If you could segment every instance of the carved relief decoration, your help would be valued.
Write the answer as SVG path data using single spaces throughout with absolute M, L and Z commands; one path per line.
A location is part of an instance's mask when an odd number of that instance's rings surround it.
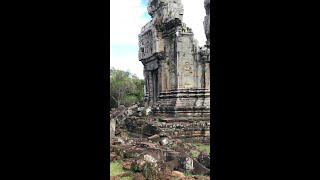
M 139 44 L 140 48 L 138 49 L 140 49 L 139 54 L 139 59 L 143 59 L 151 56 L 153 51 L 153 40 L 152 31 L 150 30 L 148 31 L 144 34 L 141 36 L 140 37 Z

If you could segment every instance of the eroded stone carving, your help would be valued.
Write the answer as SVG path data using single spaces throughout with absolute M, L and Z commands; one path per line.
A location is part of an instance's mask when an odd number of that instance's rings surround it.
M 203 62 L 210 62 L 210 51 L 209 47 L 205 46 L 203 47 L 201 47 L 199 52 L 200 56 L 200 60 Z
M 185 65 L 185 69 L 184 69 L 185 71 L 185 75 L 188 76 L 192 73 L 192 67 L 190 66 L 188 62 L 186 62 Z
M 210 54 L 209 43 L 204 47 L 198 47 L 198 42 L 194 39 L 194 35 L 191 28 L 186 25 L 183 21 L 183 6 L 180 0 L 149 0 L 147 9 L 149 14 L 152 18 L 141 30 L 139 37 L 139 59 L 145 67 L 146 97 L 146 101 L 149 106 L 154 107 L 154 113 L 160 115 L 185 116 L 209 116 L 210 108 L 210 91 L 208 82 L 210 78 L 208 66 Z M 204 27 L 207 34 L 210 24 L 210 18 L 205 18 Z M 209 33 L 206 40 L 209 40 Z

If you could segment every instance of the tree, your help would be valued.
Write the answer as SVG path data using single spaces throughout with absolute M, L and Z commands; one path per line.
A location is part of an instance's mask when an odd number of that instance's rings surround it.
M 117 70 L 115 68 L 111 68 L 110 71 L 110 108 L 117 107 L 118 107 L 122 104 L 127 106 L 142 99 L 144 94 L 143 91 L 144 80 L 140 79 L 136 76 L 127 71 Z

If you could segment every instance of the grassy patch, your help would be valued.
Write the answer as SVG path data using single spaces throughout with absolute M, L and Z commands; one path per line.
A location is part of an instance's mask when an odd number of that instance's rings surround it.
M 120 180 L 132 180 L 132 177 L 121 177 Z
M 154 122 L 160 122 L 162 120 L 158 117 L 157 116 L 154 120 L 156 121 Z
M 210 145 L 200 144 L 195 144 L 196 148 L 197 149 L 202 151 L 206 151 L 209 155 L 210 151 Z
M 122 168 L 122 163 L 119 161 L 114 161 L 110 163 L 110 176 L 114 176 L 119 175 L 126 172 L 130 172 L 131 171 L 127 171 Z M 121 177 L 120 180 L 132 180 L 132 177 Z
M 197 174 L 195 175 L 187 171 L 184 173 L 186 177 L 196 177 L 201 180 L 205 180 L 206 179 L 202 176 L 204 175 Z
M 191 153 L 192 157 L 196 157 L 194 158 L 198 157 L 199 153 L 200 152 L 196 151 L 192 150 Z

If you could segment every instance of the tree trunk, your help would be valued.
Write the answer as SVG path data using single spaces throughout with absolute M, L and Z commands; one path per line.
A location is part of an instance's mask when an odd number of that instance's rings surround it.
M 118 109 L 120 107 L 120 103 L 121 95 L 121 91 L 119 91 L 118 96 Z
M 111 97 L 116 101 L 117 105 L 118 108 L 119 106 L 119 100 L 118 100 L 110 94 Z

